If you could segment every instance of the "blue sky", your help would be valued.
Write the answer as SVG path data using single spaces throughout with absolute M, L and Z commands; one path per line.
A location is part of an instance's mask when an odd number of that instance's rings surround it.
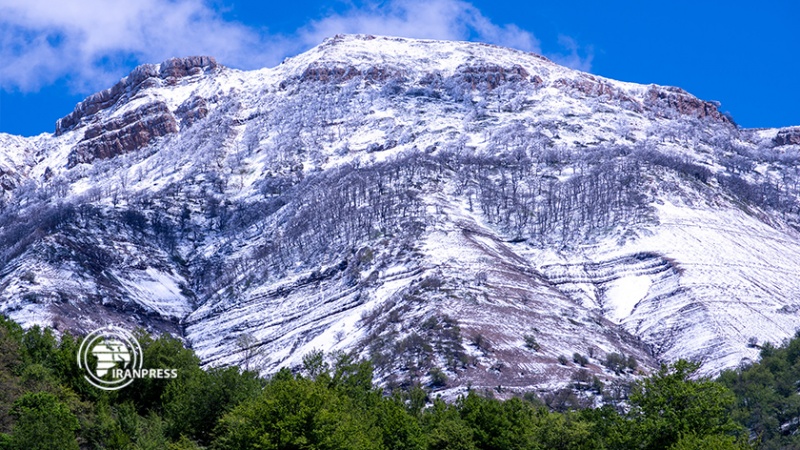
M 366 33 L 442 39 L 477 40 L 539 52 L 560 63 L 603 76 L 628 81 L 679 86 L 703 99 L 721 101 L 721 111 L 729 112 L 742 127 L 770 127 L 800 125 L 800 3 L 792 0 L 732 1 L 674 0 L 667 2 L 618 1 L 518 2 L 447 0 L 412 0 L 319 2 L 312 0 L 281 2 L 229 0 L 0 0 L 0 132 L 30 135 L 53 131 L 55 121 L 70 112 L 76 103 L 90 93 L 109 87 L 139 63 L 158 62 L 173 56 L 208 54 L 230 67 L 248 69 L 271 66 L 320 42 L 324 37 L 338 33 Z

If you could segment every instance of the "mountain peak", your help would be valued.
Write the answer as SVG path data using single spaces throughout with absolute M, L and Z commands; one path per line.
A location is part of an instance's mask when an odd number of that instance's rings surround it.
M 346 62 L 358 67 L 365 65 L 385 64 L 400 67 L 411 67 L 420 71 L 439 71 L 443 73 L 451 72 L 460 65 L 484 61 L 491 61 L 498 64 L 510 64 L 534 61 L 538 64 L 557 66 L 546 58 L 536 54 L 488 44 L 464 41 L 450 41 L 355 34 L 339 34 L 325 39 L 321 44 L 302 54 L 288 60 L 296 64 L 307 64 L 313 62 Z

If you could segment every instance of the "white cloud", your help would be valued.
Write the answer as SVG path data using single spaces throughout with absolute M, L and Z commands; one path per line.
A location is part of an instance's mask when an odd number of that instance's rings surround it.
M 78 92 L 89 92 L 110 86 L 135 64 L 161 61 L 173 56 L 212 55 L 223 64 L 247 69 L 274 65 L 286 56 L 298 53 L 320 43 L 326 37 L 341 33 L 363 33 L 437 39 L 481 41 L 541 53 L 540 44 L 535 35 L 512 24 L 502 25 L 495 24 L 470 3 L 460 0 L 391 0 L 384 4 L 368 3 L 309 23 L 290 35 L 269 34 L 235 22 L 227 21 L 204 0 L 0 0 L 0 89 L 31 91 L 63 78 L 69 79 Z M 568 50 L 569 54 L 552 56 L 556 61 L 585 70 L 589 68 L 592 56 L 580 58 L 577 44 L 567 38 L 559 43 Z
M 571 37 L 563 35 L 559 35 L 558 40 L 559 45 L 569 53 L 559 53 L 548 55 L 552 60 L 561 65 L 586 72 L 591 71 L 591 66 L 594 56 L 594 51 L 593 47 L 589 46 L 583 48 Z M 582 57 L 580 53 L 584 53 Z
M 123 75 L 132 62 L 159 62 L 169 57 L 202 54 L 212 55 L 231 64 L 253 63 L 257 65 L 271 63 L 278 59 L 278 55 L 268 52 L 260 53 L 264 37 L 253 30 L 240 24 L 225 21 L 201 0 L 25 0 L 0 0 L 0 57 L 4 63 L 0 67 L 0 85 L 6 89 L 32 90 L 65 76 L 75 81 L 79 88 L 95 88 L 106 85 Z
M 310 24 L 302 29 L 299 34 L 305 44 L 314 44 L 331 35 L 346 33 L 359 33 L 421 38 L 453 40 L 476 40 L 533 52 L 540 52 L 539 42 L 534 35 L 513 25 L 497 25 L 481 14 L 479 10 L 468 2 L 456 0 L 394 0 L 383 6 L 368 4 L 360 9 L 354 9 L 338 15 L 333 15 Z

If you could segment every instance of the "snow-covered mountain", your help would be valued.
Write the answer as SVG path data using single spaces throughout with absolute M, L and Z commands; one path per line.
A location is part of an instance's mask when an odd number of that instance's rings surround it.
M 0 311 L 25 325 L 44 324 L 80 333 L 109 322 L 181 335 L 208 365 L 239 363 L 266 372 L 299 364 L 310 350 L 345 351 L 373 359 L 386 385 L 447 380 L 447 387 L 554 388 L 587 375 L 572 358 L 577 353 L 589 374 L 609 383 L 629 375 L 605 361 L 614 353 L 636 358 L 641 372 L 677 358 L 699 359 L 708 375 L 757 357 L 758 345 L 791 337 L 800 324 L 800 235 L 798 223 L 800 128 L 741 130 L 711 102 L 703 101 L 678 88 L 620 82 L 561 67 L 540 56 L 484 44 L 362 36 L 336 36 L 274 68 L 244 72 L 223 67 L 210 57 L 181 58 L 137 68 L 112 88 L 89 97 L 57 123 L 55 133 L 28 138 L 0 134 Z

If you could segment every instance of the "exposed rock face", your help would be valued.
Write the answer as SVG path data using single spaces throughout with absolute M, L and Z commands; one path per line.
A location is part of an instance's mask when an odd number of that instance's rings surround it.
M 609 83 L 590 75 L 585 75 L 578 79 L 570 78 L 561 78 L 556 80 L 553 84 L 556 88 L 571 90 L 589 98 L 603 97 L 609 100 L 614 100 L 626 106 L 626 108 L 641 113 L 643 109 L 640 102 L 616 87 Z
M 529 74 L 524 68 L 518 65 L 507 68 L 494 64 L 483 64 L 479 65 L 472 65 L 462 66 L 457 69 L 455 77 L 460 80 L 469 84 L 473 89 L 480 88 L 491 90 L 507 82 L 514 82 L 527 81 Z
M 58 136 L 74 128 L 82 122 L 86 122 L 96 113 L 134 96 L 143 89 L 160 86 L 165 82 L 170 85 L 176 83 L 180 78 L 215 71 L 219 66 L 213 57 L 202 56 L 182 58 L 172 58 L 158 65 L 147 64 L 136 67 L 129 75 L 111 88 L 92 95 L 85 100 L 79 103 L 71 113 L 57 121 L 55 134 Z
M 800 145 L 800 127 L 793 127 L 780 130 L 777 134 L 773 141 L 776 146 L 791 145 Z
M 19 180 L 19 176 L 11 169 L 4 169 L 0 166 L 0 188 L 4 191 L 10 191 L 17 187 Z
M 193 96 L 179 106 L 176 111 L 176 115 L 180 120 L 180 124 L 182 128 L 190 126 L 197 121 L 206 117 L 209 111 L 207 99 L 201 97 Z
M 146 105 L 134 111 L 124 114 L 120 117 L 90 126 L 85 132 L 84 139 L 74 148 L 69 157 L 68 167 L 72 167 L 77 164 L 90 162 L 96 159 L 105 159 L 136 150 L 148 145 L 154 138 L 177 132 L 178 126 L 175 117 L 164 103 L 157 102 Z
M 170 84 L 174 84 L 178 80 L 184 77 L 197 75 L 217 69 L 219 65 L 213 57 L 205 56 L 195 56 L 184 58 L 172 58 L 160 64 L 159 77 Z
M 402 73 L 396 69 L 390 67 L 380 66 L 373 66 L 363 70 L 360 70 L 351 65 L 335 66 L 312 64 L 308 66 L 300 77 L 300 81 L 307 82 L 341 83 L 357 77 L 360 77 L 367 81 L 376 82 L 381 82 L 389 79 L 402 77 Z
M 682 89 L 677 87 L 671 87 L 651 86 L 645 95 L 644 102 L 646 106 L 653 108 L 658 115 L 666 117 L 670 110 L 675 111 L 683 115 L 687 115 L 699 118 L 709 117 L 722 122 L 731 123 L 730 120 L 718 111 L 717 104 L 710 102 L 698 99 Z
M 354 66 L 344 66 L 330 67 L 314 65 L 309 65 L 299 79 L 304 82 L 332 82 L 336 83 L 340 82 L 347 81 L 359 75 L 360 73 Z

